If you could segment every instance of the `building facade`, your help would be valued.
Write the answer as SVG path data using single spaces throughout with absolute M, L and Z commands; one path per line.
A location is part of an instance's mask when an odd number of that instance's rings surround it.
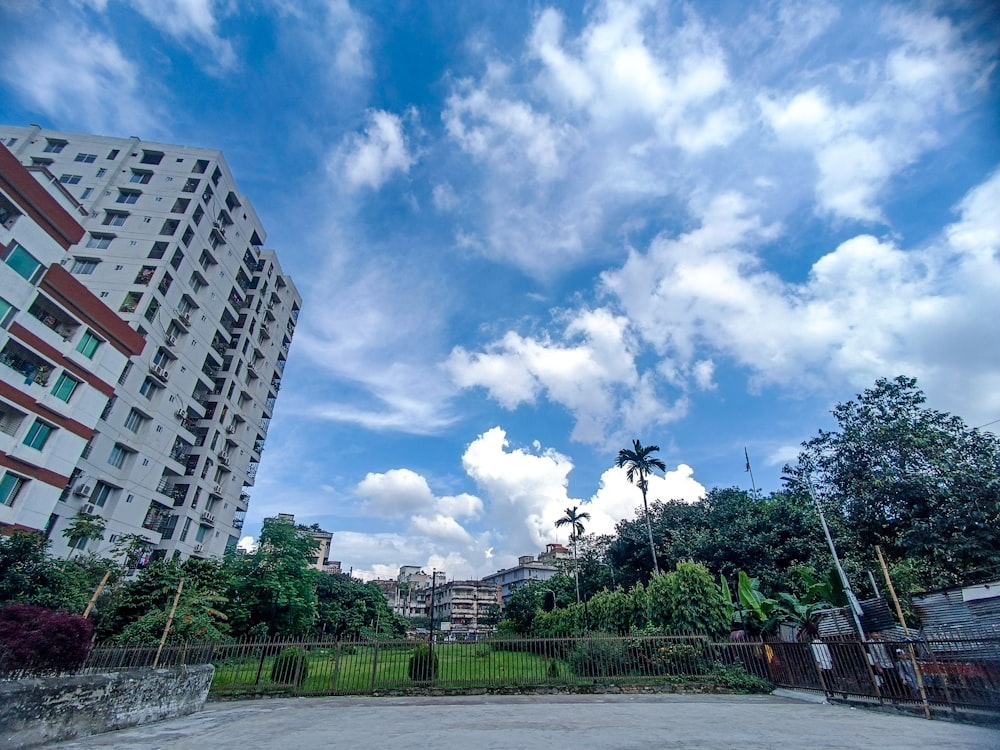
M 436 626 L 456 640 L 472 639 L 492 631 L 495 619 L 499 614 L 500 599 L 498 586 L 484 581 L 465 580 L 443 583 L 434 589 L 434 621 Z
M 94 434 L 86 443 L 61 497 L 60 520 L 87 507 L 107 521 L 106 544 L 128 534 L 144 538 L 154 557 L 218 556 L 235 547 L 243 524 L 301 306 L 301 298 L 273 252 L 264 248 L 266 234 L 248 198 L 240 193 L 221 151 L 21 127 L 2 127 L 0 139 L 23 165 L 47 168 L 85 210 L 80 222 L 87 233 L 71 249 L 64 269 L 122 319 L 145 343 L 113 377 L 114 392 L 105 399 Z M 49 529 L 55 554 L 69 552 L 60 545 L 59 522 Z
M 145 341 L 64 268 L 69 250 L 85 235 L 79 206 L 44 167 L 24 168 L 8 150 L 0 145 L 0 416 L 0 532 L 53 530 L 69 512 L 61 500 L 80 455 L 94 437 L 102 409 L 115 390 L 115 382 L 130 357 L 142 354 Z
M 544 562 L 535 559 L 534 555 L 526 555 L 518 558 L 518 565 L 503 569 L 483 577 L 482 582 L 500 588 L 502 598 L 505 602 L 517 589 L 533 581 L 545 581 L 558 574 L 561 570 L 562 559 L 553 558 L 549 561 Z M 550 548 L 561 545 L 547 545 Z M 561 565 L 553 564 L 557 562 Z

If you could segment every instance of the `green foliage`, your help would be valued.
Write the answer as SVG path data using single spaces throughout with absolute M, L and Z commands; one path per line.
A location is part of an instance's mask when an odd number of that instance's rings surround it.
M 765 596 L 760 590 L 760 583 L 758 579 L 748 577 L 745 572 L 739 571 L 738 596 L 743 607 L 747 626 L 751 633 L 756 634 L 773 632 L 778 626 L 784 613 L 777 600 Z
M 338 639 L 356 639 L 362 636 L 375 637 L 377 628 L 379 636 L 401 637 L 409 623 L 393 613 L 382 591 L 372 583 L 364 583 L 347 575 L 335 575 L 319 575 L 316 586 L 317 602 L 317 629 L 322 633 L 334 636 Z
M 757 694 L 767 694 L 773 691 L 774 687 L 771 683 L 747 672 L 741 664 L 725 664 L 720 662 L 714 665 L 712 674 L 714 682 L 719 686 L 744 693 Z
M 587 638 L 577 642 L 567 659 L 574 673 L 580 677 L 601 678 L 624 676 L 628 674 L 632 665 L 628 647 L 623 640 L 615 638 Z
M 688 561 L 678 563 L 674 572 L 654 577 L 650 582 L 647 592 L 651 625 L 666 632 L 707 634 L 713 637 L 720 637 L 730 631 L 731 616 L 723 593 L 705 566 Z
M 569 637 L 581 635 L 585 630 L 585 611 L 582 604 L 573 604 L 567 607 L 554 609 L 550 612 L 538 612 L 532 623 L 532 635 L 544 638 Z
M 627 480 L 631 483 L 635 483 L 641 490 L 653 572 L 658 575 L 659 570 L 647 499 L 648 477 L 657 469 L 662 472 L 666 472 L 666 464 L 660 459 L 655 457 L 651 454 L 659 451 L 659 446 L 655 445 L 642 446 L 640 440 L 636 439 L 633 442 L 633 449 L 620 449 L 615 465 L 619 468 L 625 468 Z
M 90 541 L 101 540 L 107 523 L 103 517 L 95 514 L 81 513 L 71 519 L 61 535 L 67 539 L 71 547 L 75 548 L 81 540 Z
M 598 631 L 626 635 L 631 629 L 633 624 L 631 600 L 629 595 L 619 587 L 613 591 L 602 591 L 594 595 L 590 600 L 588 604 L 593 628 Z
M 254 632 L 257 626 L 265 625 L 269 636 L 293 637 L 309 634 L 317 617 L 318 601 L 316 586 L 319 572 L 309 567 L 309 560 L 314 557 L 318 543 L 308 532 L 298 529 L 291 523 L 274 518 L 264 520 L 257 550 L 253 554 L 231 557 L 226 560 L 231 576 L 231 585 L 227 593 L 229 620 L 234 634 L 240 636 Z
M 1000 564 L 1000 440 L 994 435 L 967 427 L 960 418 L 925 407 L 926 396 L 916 387 L 916 379 L 900 376 L 891 380 L 882 379 L 850 401 L 835 406 L 836 431 L 821 430 L 818 436 L 804 443 L 796 464 L 784 469 L 790 488 L 805 495 L 810 479 L 844 557 L 873 562 L 874 545 L 880 545 L 891 562 L 909 559 L 921 562 L 922 586 L 951 584 L 995 573 Z
M 428 645 L 423 645 L 416 648 L 410 658 L 408 665 L 408 675 L 411 680 L 418 682 L 428 682 L 437 678 L 439 665 L 438 655 L 432 651 Z
M 308 651 L 299 647 L 291 647 L 281 651 L 275 658 L 271 668 L 270 678 L 272 682 L 282 684 L 293 684 L 300 687 L 308 676 L 309 668 Z
M 9 603 L 19 603 L 41 606 L 53 610 L 68 611 L 82 614 L 91 594 L 104 572 L 104 565 L 96 564 L 89 558 L 85 557 L 69 562 L 55 560 L 47 555 L 48 542 L 39 536 L 32 534 L 17 533 L 8 537 L 0 536 L 0 606 Z

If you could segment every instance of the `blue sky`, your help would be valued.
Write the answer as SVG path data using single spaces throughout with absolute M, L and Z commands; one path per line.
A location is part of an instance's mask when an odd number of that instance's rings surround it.
M 328 2 L 175 0 L 12 1 L 0 8 L 7 41 L 0 51 L 0 113 L 4 122 L 220 148 L 265 224 L 269 241 L 304 296 L 303 311 L 245 528 L 255 535 L 262 517 L 285 511 L 335 532 L 331 555 L 364 576 L 391 575 L 404 563 L 446 569 L 450 577 L 480 577 L 567 535 L 552 526 L 565 507 L 585 503 L 598 533 L 635 514 L 641 496 L 611 464 L 633 437 L 660 445 L 669 475 L 650 485 L 651 497 L 694 499 L 710 486 L 749 486 L 742 451 L 748 448 L 758 488 L 778 489 L 781 467 L 818 428 L 830 426 L 829 409 L 884 376 L 915 375 L 934 407 L 956 413 L 975 426 L 1000 420 L 1000 130 L 997 63 L 1000 26 L 988 3 L 658 2 Z

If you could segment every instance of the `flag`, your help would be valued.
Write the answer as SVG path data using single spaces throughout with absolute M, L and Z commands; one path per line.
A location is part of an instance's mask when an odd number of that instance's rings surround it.
M 745 449 L 745 458 L 746 460 L 745 469 L 746 473 L 751 471 L 751 467 L 746 447 Z

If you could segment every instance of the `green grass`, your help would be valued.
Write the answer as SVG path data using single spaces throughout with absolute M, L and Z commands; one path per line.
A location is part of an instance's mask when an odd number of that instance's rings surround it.
M 217 661 L 212 693 L 216 695 L 282 692 L 296 692 L 300 694 L 354 694 L 421 686 L 408 678 L 408 663 L 414 647 L 375 647 L 366 645 L 341 649 L 334 647 L 315 649 L 310 652 L 307 678 L 297 691 L 291 685 L 273 683 L 270 678 L 274 656 L 265 656 L 262 666 L 260 656 Z M 484 644 L 440 644 L 435 647 L 439 665 L 438 674 L 433 687 L 481 687 L 538 684 L 562 680 L 570 675 L 565 665 L 557 663 L 554 675 L 548 659 L 526 652 L 494 651 Z

